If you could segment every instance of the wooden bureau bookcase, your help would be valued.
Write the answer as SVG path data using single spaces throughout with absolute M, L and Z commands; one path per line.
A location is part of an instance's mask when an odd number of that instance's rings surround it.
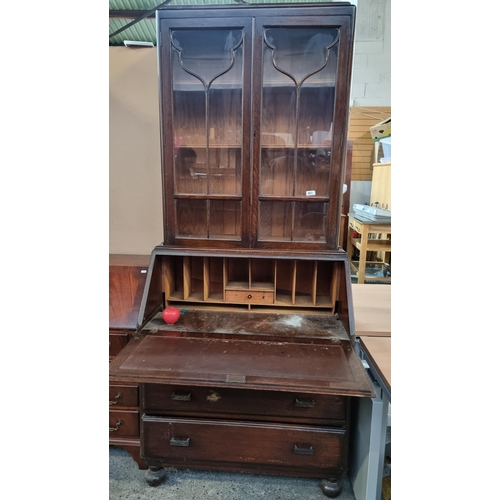
M 346 471 L 349 442 L 351 397 L 374 397 L 373 387 L 354 349 L 354 323 L 348 257 L 339 244 L 355 8 L 346 2 L 316 5 L 170 7 L 157 11 L 158 57 L 161 118 L 164 242 L 153 249 L 134 335 L 110 364 L 110 383 L 136 385 L 138 397 L 140 460 L 147 465 L 146 480 L 151 486 L 163 482 L 167 467 L 318 477 L 324 494 L 333 498 L 341 492 L 339 479 Z M 165 324 L 161 312 L 167 306 L 176 306 L 182 313 L 174 325 Z

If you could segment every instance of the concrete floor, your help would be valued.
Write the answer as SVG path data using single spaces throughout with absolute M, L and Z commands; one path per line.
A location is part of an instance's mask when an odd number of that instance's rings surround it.
M 130 455 L 122 449 L 109 446 L 109 500 L 208 500 L 212 499 L 225 500 L 328 500 L 319 487 L 319 480 L 291 477 L 254 475 L 249 474 L 179 470 L 167 469 L 167 478 L 164 483 L 157 487 L 149 487 L 144 480 L 144 470 L 140 470 Z M 349 479 L 345 475 L 342 479 L 343 485 L 342 493 L 338 496 L 336 500 L 355 500 Z

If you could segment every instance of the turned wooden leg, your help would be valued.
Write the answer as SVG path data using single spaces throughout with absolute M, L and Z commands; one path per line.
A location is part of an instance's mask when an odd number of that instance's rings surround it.
M 161 484 L 165 480 L 166 476 L 166 472 L 164 468 L 160 467 L 154 467 L 150 466 L 145 473 L 145 480 L 149 486 L 157 486 Z
M 338 497 L 342 490 L 342 487 L 339 480 L 331 479 L 322 479 L 320 485 L 320 486 L 324 495 L 330 498 Z

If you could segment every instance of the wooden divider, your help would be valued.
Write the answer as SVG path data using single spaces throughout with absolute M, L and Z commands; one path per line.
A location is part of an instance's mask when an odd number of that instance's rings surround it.
M 282 260 L 268 259 L 177 256 L 166 256 L 162 258 L 163 288 L 166 302 L 173 304 L 180 302 L 211 304 L 245 304 L 249 309 L 265 306 L 308 309 L 329 309 L 333 312 L 338 295 L 339 280 L 342 273 L 342 262 L 286 259 Z

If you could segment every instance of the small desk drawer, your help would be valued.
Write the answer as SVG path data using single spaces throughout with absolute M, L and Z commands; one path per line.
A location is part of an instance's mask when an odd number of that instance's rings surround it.
M 254 290 L 251 289 L 247 290 L 226 290 L 225 294 L 225 298 L 226 302 L 246 303 L 251 304 L 273 304 L 274 300 L 274 292 L 267 290 Z
M 109 403 L 110 409 L 121 407 L 139 407 L 138 386 L 132 386 L 110 385 L 109 388 Z
M 316 425 L 334 425 L 341 426 L 345 423 L 346 415 L 346 398 L 341 396 L 328 396 L 312 394 L 272 391 L 244 390 L 239 389 L 179 386 L 155 384 L 144 384 L 143 408 L 145 413 L 193 416 L 206 416 L 211 418 L 216 415 L 226 418 L 239 418 L 243 419 L 282 422 L 309 422 L 313 420 Z
M 329 477 L 341 468 L 345 436 L 345 431 L 331 428 L 257 423 L 238 421 L 227 421 L 163 418 L 142 415 L 142 445 L 141 454 L 149 464 L 161 464 L 165 466 L 179 466 L 186 463 L 195 466 L 214 463 L 239 465 L 244 469 L 258 468 L 264 465 L 272 467 L 299 469 L 317 477 Z
M 362 232 L 362 228 L 363 226 L 359 222 L 352 218 L 349 218 L 349 227 L 360 233 Z
M 109 413 L 109 431 L 110 437 L 139 437 L 139 411 L 132 411 L 110 410 Z

